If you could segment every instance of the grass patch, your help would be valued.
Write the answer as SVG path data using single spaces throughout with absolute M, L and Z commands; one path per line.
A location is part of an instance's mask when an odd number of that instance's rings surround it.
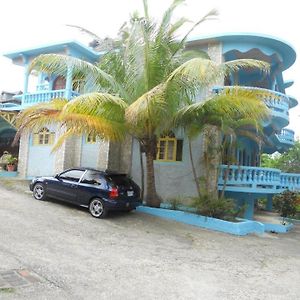
M 0 293 L 14 293 L 15 291 L 15 289 L 13 288 L 0 288 Z

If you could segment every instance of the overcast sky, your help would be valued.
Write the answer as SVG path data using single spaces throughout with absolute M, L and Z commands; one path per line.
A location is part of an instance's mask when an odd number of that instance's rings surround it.
M 134 10 L 142 11 L 142 0 L 87 0 L 83 1 L 65 0 L 52 0 L 47 2 L 38 0 L 10 0 L 1 2 L 0 33 L 1 38 L 0 53 L 3 53 L 65 40 L 76 39 L 83 42 L 87 42 L 87 38 L 74 29 L 66 28 L 65 24 L 73 24 L 82 26 L 96 33 L 101 37 L 114 37 L 122 24 Z M 208 1 L 194 0 L 187 0 L 185 5 L 177 11 L 177 16 L 184 16 L 195 21 L 215 7 L 219 12 L 219 19 L 201 25 L 192 35 L 196 35 L 235 32 L 261 33 L 274 36 L 286 41 L 293 46 L 299 56 L 300 55 L 299 16 L 299 11 L 296 5 L 298 1 L 290 0 L 281 1 L 277 0 L 270 1 L 256 0 L 247 1 L 235 0 L 212 0 Z M 0 60 L 0 90 L 14 91 L 23 89 L 23 68 L 14 65 L 1 55 Z M 298 58 L 295 64 L 289 70 L 284 73 L 284 79 L 295 81 L 294 85 L 287 90 L 287 94 L 292 95 L 300 102 L 300 64 Z M 159 18 L 161 12 L 170 4 L 171 0 L 148 0 L 150 12 L 153 17 Z M 300 136 L 300 106 L 290 111 L 291 124 L 288 126 L 296 131 L 297 136 Z

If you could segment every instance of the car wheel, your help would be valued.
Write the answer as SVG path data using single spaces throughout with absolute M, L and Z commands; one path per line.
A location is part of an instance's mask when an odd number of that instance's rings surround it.
M 93 217 L 98 218 L 104 218 L 107 216 L 107 212 L 108 212 L 102 200 L 98 198 L 93 198 L 95 199 L 92 199 L 89 205 L 89 211 Z
M 33 189 L 33 197 L 37 200 L 41 200 L 41 201 L 46 199 L 46 194 L 44 185 L 40 183 L 39 183 L 35 184 L 35 185 Z

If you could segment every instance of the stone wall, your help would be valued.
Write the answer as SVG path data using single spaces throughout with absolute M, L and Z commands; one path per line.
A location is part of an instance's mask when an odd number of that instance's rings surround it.
M 19 148 L 18 167 L 18 171 L 19 175 L 21 178 L 25 178 L 27 174 L 28 157 L 29 151 L 29 135 L 30 135 L 28 131 L 25 131 L 21 134 Z

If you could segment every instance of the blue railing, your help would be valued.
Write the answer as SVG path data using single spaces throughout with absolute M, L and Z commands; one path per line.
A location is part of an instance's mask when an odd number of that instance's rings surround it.
M 253 87 L 239 86 L 238 87 L 239 89 L 250 90 L 261 92 L 261 97 L 264 101 L 267 107 L 271 109 L 272 116 L 283 118 L 287 120 L 289 119 L 289 108 L 290 100 L 288 96 L 282 93 L 262 88 Z M 223 90 L 225 88 L 230 90 L 235 88 L 237 87 L 229 86 L 223 86 L 225 87 L 220 87 L 214 88 L 214 92 L 215 91 Z
M 294 131 L 286 128 L 284 129 L 282 129 L 280 134 L 276 134 L 276 136 L 280 143 L 292 145 L 294 145 L 295 141 L 294 136 Z
M 280 178 L 281 188 L 284 189 L 295 190 L 300 191 L 300 174 L 288 173 L 281 173 Z
M 65 88 L 60 90 L 41 90 L 36 92 L 23 94 L 24 95 L 18 95 L 14 96 L 14 99 L 22 100 L 22 106 L 28 106 L 33 105 L 38 103 L 47 102 L 53 99 L 60 98 L 72 98 L 79 95 L 79 93 L 72 91 L 68 94 L 68 92 Z
M 278 169 L 257 167 L 239 166 L 234 165 L 230 166 L 225 165 L 221 165 L 219 174 L 218 183 L 218 189 L 221 190 L 225 187 L 225 191 L 238 192 L 265 193 L 279 193 L 286 189 L 292 190 L 296 190 L 300 191 L 300 174 L 287 173 L 283 173 Z

